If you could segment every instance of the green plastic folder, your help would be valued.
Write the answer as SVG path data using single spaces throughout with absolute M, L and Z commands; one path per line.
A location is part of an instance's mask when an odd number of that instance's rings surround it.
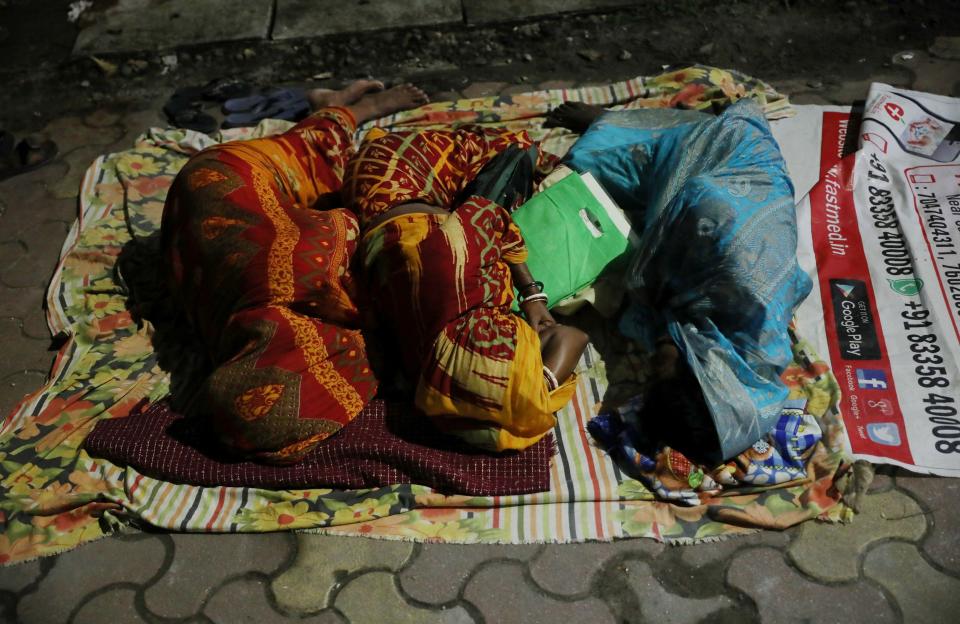
M 572 173 L 533 197 L 514 212 L 513 219 L 523 234 L 528 250 L 528 266 L 535 280 L 543 282 L 551 306 L 576 293 L 593 283 L 605 270 L 623 259 L 637 240 L 624 213 L 589 173 L 581 174 Z

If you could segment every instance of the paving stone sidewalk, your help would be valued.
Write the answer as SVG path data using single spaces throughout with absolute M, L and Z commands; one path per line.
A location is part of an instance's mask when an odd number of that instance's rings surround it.
M 474 25 L 516 20 L 540 15 L 614 8 L 631 5 L 631 0 L 417 0 L 360 0 L 347 11 L 340 0 L 248 0 L 240 4 L 229 0 L 168 0 L 164 2 L 146 3 L 141 0 L 117 0 L 103 8 L 93 5 L 88 25 L 81 30 L 73 48 L 75 55 L 171 49 L 183 44 L 199 44 L 241 40 L 270 39 L 282 40 L 395 28 L 460 24 Z
M 738 539 L 673 548 L 646 539 L 571 545 L 464 546 L 410 543 L 286 533 L 251 535 L 133 534 L 105 539 L 61 555 L 0 569 L 0 621 L 26 624 L 168 622 L 265 623 L 278 622 L 678 622 L 951 622 L 960 610 L 960 480 L 925 477 L 881 468 L 852 525 L 807 524 L 784 532 L 761 532 Z M 76 208 L 76 194 L 82 174 L 97 154 L 125 148 L 148 126 L 162 124 L 155 109 L 123 114 L 102 110 L 87 116 L 56 119 L 45 131 L 57 139 L 62 153 L 52 165 L 0 183 L 0 342 L 8 355 L 0 364 L 0 413 L 6 414 L 21 396 L 41 384 L 52 359 L 41 308 L 44 288 Z M 960 75 L 959 63 L 917 55 L 878 79 L 938 91 L 945 75 Z M 865 95 L 868 80 L 817 90 L 800 80 L 779 86 L 795 93 L 798 103 L 848 103 Z M 518 85 L 476 84 L 464 88 L 468 95 L 519 89 Z

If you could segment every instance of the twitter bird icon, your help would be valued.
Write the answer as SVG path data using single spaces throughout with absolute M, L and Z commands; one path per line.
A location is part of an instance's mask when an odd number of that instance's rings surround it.
M 888 446 L 897 446 L 901 445 L 901 439 L 899 430 L 896 423 L 886 422 L 880 423 L 869 423 L 866 428 L 868 436 L 875 443 Z

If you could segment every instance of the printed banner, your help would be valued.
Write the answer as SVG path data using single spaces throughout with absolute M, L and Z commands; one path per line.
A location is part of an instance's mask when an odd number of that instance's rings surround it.
M 843 391 L 841 409 L 848 431 L 852 453 L 857 457 L 943 475 L 960 476 L 960 191 L 960 100 L 873 84 L 861 120 L 847 112 L 822 112 L 819 180 L 797 207 L 800 238 L 798 257 L 815 281 L 814 292 L 797 313 L 800 326 L 828 357 Z

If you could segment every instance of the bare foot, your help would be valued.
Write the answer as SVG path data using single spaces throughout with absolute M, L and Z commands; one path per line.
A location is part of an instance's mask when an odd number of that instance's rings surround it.
M 602 107 L 579 102 L 565 102 L 549 113 L 544 123 L 544 127 L 560 127 L 568 129 L 576 133 L 582 134 L 597 117 L 605 111 Z
M 307 92 L 307 99 L 313 111 L 328 106 L 346 106 L 352 104 L 368 93 L 383 90 L 384 86 L 381 81 L 371 80 L 356 80 L 341 90 L 321 89 L 312 89 Z
M 385 91 L 374 93 L 368 93 L 350 106 L 358 122 L 385 116 L 400 111 L 420 106 L 429 102 L 428 96 L 421 90 L 410 83 L 393 87 Z

